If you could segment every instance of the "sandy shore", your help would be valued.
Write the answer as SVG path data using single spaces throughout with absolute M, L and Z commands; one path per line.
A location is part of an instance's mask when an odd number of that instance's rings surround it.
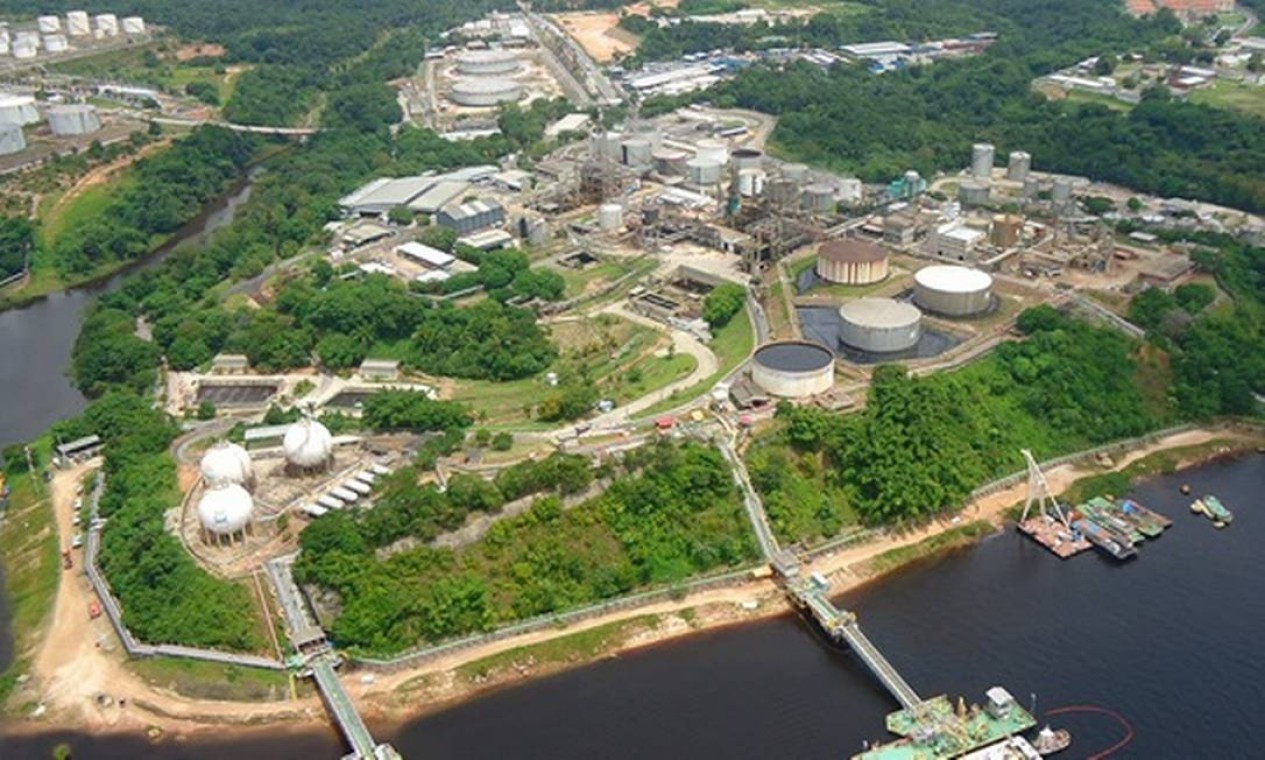
M 392 726 L 495 689 L 694 633 L 786 613 L 790 608 L 772 580 L 754 581 L 592 618 L 561 629 L 548 629 L 464 649 L 396 673 L 352 672 L 344 679 L 348 689 L 374 726 Z M 129 669 L 103 618 L 90 622 L 85 611 L 91 592 L 81 574 L 63 575 L 48 632 L 35 651 L 30 681 L 18 688 L 44 706 L 40 715 L 10 727 L 23 733 L 65 729 L 100 733 L 148 731 L 187 737 L 229 726 L 281 725 L 296 729 L 319 726 L 327 731 L 327 715 L 316 697 L 264 703 L 230 702 L 188 698 L 151 684 Z M 839 550 L 815 559 L 810 570 L 827 576 L 838 593 L 876 579 L 872 560 L 888 551 L 922 542 L 968 521 L 985 520 L 997 527 L 1003 524 L 1006 510 L 1024 499 L 1025 483 L 974 502 L 955 515 L 922 527 Z M 1203 445 L 1215 440 L 1250 442 L 1251 438 L 1226 431 L 1194 430 L 1173 435 L 1119 457 L 1111 467 L 1064 465 L 1045 472 L 1052 490 L 1058 493 L 1082 477 L 1121 469 L 1157 451 Z M 476 677 L 460 669 L 488 658 L 599 628 L 607 629 L 598 645 L 585 653 L 540 662 L 530 649 L 499 661 Z M 74 485 L 80 470 L 60 474 L 52 486 L 59 527 L 67 532 Z M 1207 459 L 1208 455 L 1181 462 L 1183 468 Z M 98 699 L 102 693 L 112 697 L 106 705 Z

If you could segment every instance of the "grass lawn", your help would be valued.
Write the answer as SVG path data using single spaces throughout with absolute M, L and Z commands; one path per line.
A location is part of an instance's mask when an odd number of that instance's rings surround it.
M 591 283 L 605 283 L 613 281 L 629 271 L 633 268 L 624 262 L 616 261 L 607 261 L 583 270 L 577 270 L 570 268 L 560 267 L 556 268 L 566 282 L 563 299 L 571 299 L 583 295 L 589 288 Z
M 1256 86 L 1227 81 L 1219 81 L 1211 87 L 1194 90 L 1189 97 L 1190 102 L 1221 108 L 1243 111 L 1261 117 L 1265 117 L 1265 86 Z
M 151 684 L 192 698 L 258 702 L 279 701 L 289 698 L 291 688 L 289 672 L 268 670 L 184 659 L 159 657 L 129 661 L 129 668 Z
M 59 202 L 64 195 L 60 194 L 47 205 L 41 203 L 40 216 L 42 241 L 45 247 L 52 247 L 63 234 L 100 216 L 107 208 L 116 195 L 125 185 L 126 179 L 113 183 L 101 183 L 88 188 L 66 203 Z
M 1133 105 L 1108 95 L 1078 90 L 1073 90 L 1067 93 L 1067 100 L 1073 102 L 1098 104 L 1112 110 L 1124 113 L 1132 110 Z
M 717 382 L 733 371 L 748 358 L 754 349 L 755 335 L 745 306 L 732 319 L 728 324 L 716 332 L 709 346 L 718 359 L 720 366 L 719 370 L 711 376 L 687 388 L 677 391 L 663 401 L 645 410 L 639 415 L 640 419 L 651 417 L 673 409 L 693 399 L 712 388 Z
M 6 584 L 4 590 L 12 619 L 11 623 L 15 644 L 15 658 L 7 671 L 0 675 L 0 706 L 6 702 L 18 676 L 28 668 L 27 653 L 42 623 L 51 610 L 62 571 L 60 567 L 58 540 L 51 503 L 47 498 L 47 486 L 41 483 L 37 486 L 29 475 L 21 475 L 11 480 L 10 502 L 0 529 L 0 560 L 4 566 Z

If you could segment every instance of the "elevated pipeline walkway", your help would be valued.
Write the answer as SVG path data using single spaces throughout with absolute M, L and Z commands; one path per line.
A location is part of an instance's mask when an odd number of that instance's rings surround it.
M 270 560 L 265 566 L 266 574 L 274 588 L 286 621 L 287 633 L 299 656 L 306 659 L 306 664 L 327 708 L 352 751 L 343 760 L 397 760 L 402 757 L 390 744 L 377 744 L 335 672 L 340 658 L 329 646 L 325 635 L 294 580 L 292 570 L 295 554 Z
M 781 579 L 789 597 L 796 606 L 810 614 L 825 632 L 836 640 L 845 642 L 857 656 L 904 708 L 913 708 L 923 701 L 914 690 L 863 632 L 854 613 L 837 608 L 827 595 L 828 587 L 819 577 L 801 579 L 799 563 L 792 552 L 781 548 L 770 526 L 762 501 L 752 485 L 744 463 L 729 441 L 719 443 L 720 452 L 732 467 L 735 484 L 743 491 L 744 506 L 762 552 Z

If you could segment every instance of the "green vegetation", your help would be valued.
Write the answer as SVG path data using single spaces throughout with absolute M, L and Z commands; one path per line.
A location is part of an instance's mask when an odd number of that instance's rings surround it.
M 875 557 L 866 564 L 865 572 L 878 575 L 903 567 L 916 560 L 938 556 L 974 545 L 982 538 L 996 531 L 987 520 L 979 520 L 955 527 L 911 545 L 892 549 Z
M 720 366 L 716 373 L 687 388 L 676 391 L 666 399 L 642 411 L 639 416 L 644 419 L 674 409 L 704 393 L 729 374 L 748 358 L 754 349 L 755 335 L 744 304 L 738 314 L 726 325 L 714 333 L 713 338 L 709 346 L 717 358 Z
M 193 699 L 207 699 L 229 701 L 258 702 L 280 701 L 289 697 L 291 674 L 287 672 L 258 669 L 193 660 L 161 657 L 132 660 L 127 667 L 153 685 Z
M 471 424 L 471 419 L 463 406 L 452 402 L 433 401 L 426 394 L 418 392 L 389 390 L 374 394 L 366 400 L 362 415 L 363 422 L 369 427 L 376 430 L 407 430 L 417 432 L 458 429 L 463 429 Z
M 109 520 L 103 532 L 100 564 L 122 606 L 125 624 L 142 641 L 256 651 L 264 647 L 250 593 L 244 586 L 216 579 L 198 566 L 164 524 L 165 511 L 181 503 L 174 462 L 166 450 L 179 431 L 168 418 L 139 396 L 116 392 L 95 402 L 78 418 L 54 425 L 53 434 L 67 440 L 91 433 L 100 435 L 105 445 L 105 491 L 101 500 L 101 515 Z
M 25 457 L 13 457 L 6 452 L 6 473 L 11 490 L 4 520 L 0 524 L 0 556 L 4 569 L 6 602 L 11 618 L 15 657 L 7 670 L 0 674 L 0 707 L 5 704 L 18 676 L 28 668 L 27 651 L 33 644 L 41 625 L 51 610 L 61 572 L 58 539 L 52 506 L 47 496 L 47 486 L 37 483 L 35 477 L 25 471 Z
M 36 229 L 27 219 L 0 217 L 0 280 L 22 271 L 36 244 Z
M 456 551 L 415 548 L 379 562 L 372 553 L 378 534 L 369 532 L 369 520 L 383 520 L 398 507 L 379 501 L 375 509 L 356 519 L 339 513 L 318 520 L 302 536 L 303 551 L 295 571 L 300 579 L 338 591 L 344 606 L 331 631 L 339 644 L 377 653 L 395 652 L 418 643 L 490 628 L 502 622 L 563 610 L 652 585 L 668 585 L 713 568 L 738 565 L 754 558 L 757 552 L 745 523 L 727 466 L 717 451 L 697 444 L 675 445 L 667 441 L 626 453 L 603 496 L 566 511 L 555 495 L 539 499 L 528 514 L 496 523 L 483 541 Z M 490 495 L 484 487 L 477 488 L 483 504 Z M 406 485 L 400 494 L 417 493 L 417 489 Z M 417 509 L 414 514 L 434 513 L 433 509 Z
M 816 467 L 825 473 L 822 506 L 787 511 L 786 526 L 798 526 L 797 538 L 812 538 L 837 521 L 844 502 L 867 523 L 888 523 L 927 517 L 960 505 L 975 486 L 1019 467 L 1018 448 L 1032 448 L 1040 458 L 1071 451 L 1093 444 L 1140 434 L 1159 425 L 1167 411 L 1150 409 L 1134 381 L 1134 344 L 1116 333 L 1077 322 L 1046 306 L 1024 312 L 1018 324 L 1029 336 L 1024 342 L 1004 344 L 986 359 L 957 372 L 913 380 L 899 364 L 876 368 L 866 409 L 841 418 L 809 407 L 780 406 L 779 416 L 788 421 L 783 441 L 799 451 L 823 455 Z M 765 486 L 772 486 L 775 502 L 806 490 L 794 477 L 765 477 Z
M 476 682 L 518 663 L 528 661 L 537 666 L 581 663 L 590 661 L 618 647 L 638 632 L 656 628 L 659 622 L 658 616 L 645 615 L 610 623 L 538 643 L 508 650 L 468 663 L 457 668 L 457 676 Z
M 716 287 L 704 297 L 702 314 L 703 318 L 713 330 L 721 328 L 728 324 L 742 309 L 745 304 L 747 296 L 747 289 L 741 285 L 730 283 L 726 283 Z
M 1259 117 L 1265 117 L 1265 89 L 1259 86 L 1221 80 L 1210 87 L 1196 89 L 1189 95 L 1190 102 L 1213 107 L 1236 110 Z

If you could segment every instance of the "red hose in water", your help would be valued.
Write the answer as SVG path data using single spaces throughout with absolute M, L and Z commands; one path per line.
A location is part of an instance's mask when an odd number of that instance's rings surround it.
M 1103 707 L 1091 705 L 1072 705 L 1046 711 L 1047 716 L 1078 712 L 1103 714 L 1115 719 L 1125 730 L 1125 736 L 1115 744 L 1100 752 L 1088 756 L 1087 760 L 1101 760 L 1110 756 L 1131 742 L 1134 735 L 1134 731 L 1130 723 L 1120 714 Z

